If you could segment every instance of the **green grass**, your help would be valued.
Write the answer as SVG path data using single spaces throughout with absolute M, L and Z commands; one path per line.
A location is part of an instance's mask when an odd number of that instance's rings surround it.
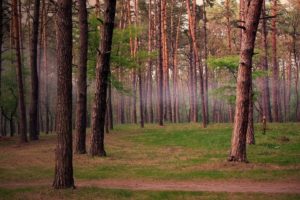
M 192 192 L 170 191 L 135 191 L 116 189 L 103 189 L 91 187 L 86 187 L 78 188 L 75 190 L 70 189 L 64 190 L 54 190 L 50 188 L 42 187 L 38 187 L 34 188 L 8 189 L 0 189 L 0 199 L 6 200 L 15 199 L 29 200 L 40 199 L 78 199 L 82 200 L 91 199 L 116 200 L 134 199 L 143 200 L 193 200 L 200 199 L 207 200 L 205 199 L 226 200 L 263 200 L 267 199 L 278 200 L 296 200 L 300 198 L 300 195 L 284 194 L 266 194 L 238 193 L 223 193 L 201 192 Z
M 226 161 L 230 147 L 230 142 L 232 129 L 231 124 L 214 124 L 205 129 L 201 128 L 201 124 L 168 124 L 163 127 L 147 124 L 143 130 L 136 125 L 124 125 L 116 126 L 114 131 L 106 136 L 106 150 L 109 155 L 105 158 L 91 157 L 87 155 L 74 155 L 74 173 L 75 179 L 91 180 L 96 179 L 131 179 L 154 180 L 225 180 L 234 179 L 256 181 L 300 181 L 300 123 L 289 123 L 287 124 L 269 124 L 267 134 L 261 134 L 259 123 L 255 126 L 256 138 L 256 145 L 247 146 L 248 164 L 240 163 L 230 163 Z M 38 180 L 52 180 L 54 171 L 54 152 L 56 140 L 56 135 L 41 135 L 41 140 L 20 146 L 17 138 L 0 141 L 0 183 L 11 182 L 24 182 Z M 232 198 L 229 194 L 223 193 L 218 194 L 206 193 L 142 192 L 134 192 L 123 190 L 107 190 L 106 193 L 99 189 L 91 188 L 83 188 L 72 192 L 61 192 L 62 197 L 66 198 L 74 193 L 76 198 L 84 197 L 81 191 L 91 192 L 95 197 L 99 190 L 108 196 L 102 195 L 103 199 L 124 199 L 128 198 L 139 199 L 174 199 L 175 194 L 182 197 L 177 199 L 191 199 L 199 197 L 205 199 L 207 195 L 216 199 L 242 199 L 243 195 L 236 195 Z M 29 188 L 28 191 L 21 189 L 1 189 L 0 196 L 15 197 L 24 193 L 36 193 L 36 188 Z M 42 193 L 51 197 L 54 192 L 43 188 Z M 292 196 L 275 197 L 281 199 L 294 199 Z M 256 196 L 252 199 L 264 199 L 263 196 Z

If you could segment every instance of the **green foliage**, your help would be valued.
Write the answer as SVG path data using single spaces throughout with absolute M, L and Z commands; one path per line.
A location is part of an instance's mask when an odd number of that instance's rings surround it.
M 226 70 L 231 73 L 234 77 L 236 77 L 237 71 L 239 64 L 239 56 L 237 55 L 230 55 L 228 56 L 220 57 L 218 58 L 214 57 L 210 57 L 208 60 L 208 65 L 211 69 L 218 70 Z
M 156 52 L 149 54 L 148 51 L 142 49 L 142 48 L 137 51 L 135 57 L 132 57 L 130 50 L 130 41 L 132 38 L 141 36 L 145 29 L 141 26 L 129 26 L 123 29 L 115 28 L 113 38 L 111 58 L 111 68 L 112 72 L 117 69 L 122 68 L 125 74 L 130 69 L 140 68 L 144 62 L 155 57 L 156 56 Z M 95 76 L 96 60 L 99 49 L 100 34 L 98 29 L 101 27 L 101 21 L 97 19 L 95 14 L 91 14 L 89 18 L 89 41 L 88 64 L 88 75 L 89 79 L 93 79 Z M 111 74 L 110 81 L 112 85 L 117 91 L 126 95 L 131 95 L 131 91 L 124 86 L 123 83 L 118 80 L 113 73 Z

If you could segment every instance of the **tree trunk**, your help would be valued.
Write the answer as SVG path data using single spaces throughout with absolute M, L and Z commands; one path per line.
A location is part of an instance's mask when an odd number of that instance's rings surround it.
M 1 0 L 0 3 L 0 102 L 2 97 L 1 95 L 2 87 L 2 52 L 3 36 L 3 20 L 4 16 L 3 9 L 3 0 Z M 5 134 L 6 137 L 6 121 L 2 115 L 2 112 L 0 112 L 0 116 L 1 120 L 0 125 L 0 130 L 3 136 Z M 5 130 L 4 128 L 5 126 Z
M 108 114 L 109 120 L 108 118 L 109 124 L 109 129 L 113 130 L 114 125 L 112 124 L 114 124 L 113 121 L 113 116 L 112 101 L 112 95 L 111 82 L 109 82 L 108 89 L 108 112 L 109 116 Z
M 78 0 L 79 18 L 79 29 L 80 33 L 79 38 L 79 59 L 78 70 L 77 91 L 77 95 L 76 118 L 76 130 L 75 153 L 82 154 L 86 153 L 86 125 L 87 103 L 87 63 L 88 41 L 88 23 L 87 21 L 88 17 L 86 5 L 86 0 Z
M 202 124 L 203 128 L 205 128 L 207 124 L 206 112 L 205 105 L 204 93 L 203 74 L 203 70 L 201 64 L 200 66 L 199 48 L 196 40 L 196 36 L 194 31 L 195 29 L 195 17 L 193 17 L 190 8 L 190 1 L 186 1 L 186 4 L 189 21 L 189 30 L 192 41 L 194 54 L 196 63 L 196 67 L 197 65 L 199 66 L 199 70 L 200 76 L 199 75 L 200 89 L 201 104 L 202 110 Z M 194 3 L 195 5 L 195 0 Z
M 262 6 L 262 0 L 251 0 L 245 8 L 245 20 L 243 33 L 243 37 L 240 54 L 240 62 L 238 72 L 236 99 L 236 107 L 234 127 L 232 136 L 231 145 L 231 149 L 230 154 L 228 160 L 230 161 L 247 162 L 246 151 L 246 136 L 248 124 L 249 107 L 249 103 L 251 80 L 252 58 L 253 54 L 257 29 Z
M 45 72 L 44 70 L 45 79 L 44 77 L 45 89 L 44 93 L 45 115 L 45 133 L 48 134 L 49 132 L 49 117 L 50 113 L 49 102 L 49 85 L 48 80 L 49 76 L 48 69 L 48 55 L 47 57 L 48 49 L 48 44 L 47 37 L 48 39 L 47 30 L 47 18 L 48 14 L 46 10 L 45 0 L 42 1 L 42 2 L 44 10 L 43 11 L 43 20 L 41 21 L 44 21 L 43 28 L 43 65 Z
M 1 0 L 0 3 L 0 100 L 1 100 L 2 84 L 2 52 L 3 36 L 3 20 L 4 16 L 3 9 L 3 0 Z M 2 115 L 2 113 L 0 113 L 1 117 L 1 119 L 3 118 Z M 2 119 L 1 122 L 1 126 L 0 128 L 2 128 Z
M 57 146 L 55 152 L 55 175 L 53 183 L 53 188 L 58 189 L 70 188 L 74 187 L 73 170 L 72 143 L 72 0 L 58 0 L 57 4 L 56 23 L 57 37 L 56 35 L 57 41 L 56 47 L 57 53 L 57 94 L 56 117 Z
M 140 99 L 139 97 L 140 101 L 140 122 L 141 128 L 144 128 L 144 102 L 143 87 L 142 73 L 140 67 L 139 69 L 138 75 L 139 81 L 139 95 Z
M 40 4 L 40 0 L 35 0 L 34 3 L 34 10 L 33 21 L 31 38 L 30 45 L 30 57 L 31 79 L 31 94 L 30 109 L 29 116 L 30 114 L 29 127 L 30 140 L 38 140 L 39 135 L 38 124 L 38 99 L 39 95 L 38 93 L 39 89 L 39 85 L 37 67 L 37 50 L 38 38 L 39 22 Z
M 287 86 L 286 99 L 286 104 L 287 116 L 287 120 L 290 120 L 290 107 L 291 91 L 291 80 L 292 76 L 291 78 L 292 72 L 291 74 L 292 68 L 292 61 L 291 56 L 292 58 L 291 51 L 288 56 L 287 75 L 286 73 L 287 82 Z
M 135 123 L 136 125 L 137 121 L 137 113 L 136 106 L 137 108 L 136 103 L 136 93 L 137 95 L 136 88 L 136 71 L 134 68 L 132 74 L 132 78 L 133 94 L 133 112 L 132 110 L 133 114 L 132 112 L 133 116 L 133 123 Z
M 162 1 L 158 1 L 158 42 L 158 47 L 159 51 L 158 60 L 158 87 L 157 85 L 158 93 L 158 117 L 159 125 L 162 126 L 163 126 L 163 122 L 164 110 L 163 111 L 164 106 L 163 89 L 163 78 L 164 80 L 163 71 L 163 60 L 162 41 Z
M 204 0 L 203 3 L 203 27 L 204 35 L 203 33 L 204 43 L 204 68 L 205 72 L 204 83 L 204 92 L 205 104 L 206 118 L 208 124 L 209 122 L 209 116 L 208 93 L 208 70 L 207 59 L 208 55 L 207 46 L 207 23 L 206 8 L 206 4 Z
M 178 65 L 177 56 L 177 51 L 179 42 L 180 32 L 181 17 L 183 9 L 181 7 L 180 13 L 178 19 L 178 23 L 176 29 L 176 36 L 175 43 L 173 51 L 173 89 L 174 87 L 173 96 L 173 114 L 174 120 L 172 120 L 176 123 L 179 122 L 179 105 L 178 86 L 178 68 L 177 63 Z
M 262 95 L 263 95 L 263 114 L 269 122 L 272 122 L 272 118 L 271 107 L 270 98 L 269 81 L 269 77 L 268 75 L 265 77 L 263 77 Z M 268 55 L 267 36 L 267 28 L 266 21 L 265 16 L 266 18 L 265 4 L 265 0 L 263 1 L 262 12 L 262 44 L 264 51 L 263 57 L 262 60 L 262 70 L 265 70 L 263 71 L 268 72 Z
M 149 106 L 149 122 L 152 123 L 153 123 L 154 119 L 153 106 L 153 99 L 152 95 L 153 91 L 153 87 L 152 66 L 152 60 L 151 58 L 148 58 L 148 88 Z M 152 21 L 152 0 L 149 0 L 149 4 L 148 9 L 149 10 L 148 17 L 148 51 L 149 57 L 151 56 L 152 50 L 152 26 L 153 28 Z M 146 105 L 147 107 L 147 104 Z
M 14 31 L 15 47 L 17 59 L 17 63 L 16 70 L 17 77 L 18 93 L 19 110 L 20 136 L 20 141 L 21 143 L 29 141 L 27 139 L 27 132 L 26 115 L 26 111 L 24 93 L 23 79 L 22 70 L 21 56 L 20 45 L 19 24 L 19 18 L 18 13 L 17 0 L 13 0 L 13 5 L 12 3 L 13 9 L 13 17 Z
M 280 110 L 279 105 L 279 80 L 279 70 L 277 60 L 277 34 L 276 21 L 276 17 L 274 17 L 272 20 L 272 56 L 273 74 L 272 91 L 273 111 L 274 111 L 273 114 L 274 114 L 273 118 L 275 122 L 279 122 L 280 120 L 279 114 Z M 275 16 L 277 15 L 277 0 L 272 0 L 272 16 Z
M 92 115 L 92 123 L 91 132 L 92 136 L 91 139 L 91 143 L 90 154 L 93 156 L 107 156 L 104 147 L 104 128 L 106 109 L 107 88 L 108 76 L 110 72 L 110 60 L 112 41 L 114 25 L 115 12 L 116 4 L 116 0 L 104 0 L 104 21 L 102 29 L 101 37 L 101 41 L 98 48 L 102 51 L 98 53 L 96 72 L 96 89 L 94 99 Z
M 227 29 L 227 34 L 228 48 L 230 55 L 232 52 L 231 37 L 231 29 L 230 14 L 231 16 L 230 11 L 230 0 L 225 0 L 226 17 L 226 19 L 227 25 L 226 23 Z
M 252 80 L 252 71 L 251 73 L 250 87 L 249 94 L 249 110 L 248 119 L 247 136 L 247 144 L 255 144 L 254 129 L 254 121 L 253 117 L 254 107 L 253 96 L 254 96 Z

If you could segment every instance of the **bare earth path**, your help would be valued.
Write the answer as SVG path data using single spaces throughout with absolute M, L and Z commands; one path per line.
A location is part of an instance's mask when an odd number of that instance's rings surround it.
M 259 193 L 283 193 L 300 194 L 300 182 L 262 182 L 240 181 L 196 181 L 159 181 L 127 180 L 107 179 L 102 180 L 76 180 L 76 188 L 85 187 L 94 187 L 116 189 L 142 190 L 161 191 L 192 191 L 223 192 L 227 192 L 252 193 L 250 192 Z M 42 180 L 44 181 L 20 182 L 0 183 L 0 187 L 5 188 L 18 188 L 23 187 L 46 186 L 50 186 L 51 181 Z

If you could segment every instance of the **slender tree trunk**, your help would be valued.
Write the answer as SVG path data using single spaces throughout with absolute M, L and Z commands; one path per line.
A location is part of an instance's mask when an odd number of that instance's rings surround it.
M 29 125 L 29 129 L 30 139 L 33 140 L 38 140 L 39 135 L 38 124 L 38 104 L 39 100 L 38 99 L 39 95 L 38 93 L 39 89 L 39 85 L 37 67 L 37 50 L 38 38 L 39 22 L 40 4 L 40 0 L 35 0 L 34 3 L 34 12 L 32 30 L 30 46 L 30 57 L 31 79 L 31 93 L 30 110 L 29 114 L 30 116 Z
M 231 149 L 230 154 L 228 160 L 230 161 L 247 162 L 246 151 L 246 136 L 248 124 L 249 106 L 249 102 L 251 83 L 252 55 L 253 56 L 255 42 L 257 29 L 262 6 L 262 0 L 251 0 L 245 8 L 245 20 L 243 33 L 243 37 L 240 54 L 240 63 L 239 67 L 238 72 L 236 99 L 236 107 L 234 127 L 231 143 Z
M 121 92 L 119 96 L 120 98 L 119 97 L 119 102 L 120 110 L 119 108 L 120 116 L 119 114 L 120 119 L 120 123 L 123 124 L 127 123 L 125 121 L 125 101 L 124 96 Z M 123 72 L 124 74 L 122 67 L 119 67 L 119 80 L 122 84 L 124 80 L 123 79 L 123 75 L 124 77 Z
M 99 47 L 101 51 L 98 55 L 97 61 L 96 72 L 96 88 L 93 106 L 92 117 L 92 122 L 91 133 L 92 133 L 90 154 L 93 156 L 107 156 L 104 147 L 104 128 L 106 109 L 107 88 L 108 76 L 110 72 L 110 60 L 112 41 L 113 34 L 115 13 L 116 5 L 116 0 L 104 0 L 104 21 L 102 29 L 101 40 Z
M 58 77 L 57 80 L 57 94 L 56 117 L 57 144 L 55 152 L 55 174 L 53 183 L 53 187 L 56 189 L 70 188 L 74 187 L 73 170 L 72 143 L 72 0 L 58 0 L 57 5 L 56 21 L 57 39 L 57 73 Z
M 13 15 L 14 33 L 15 45 L 17 60 L 16 72 L 17 76 L 18 94 L 19 110 L 20 136 L 20 142 L 27 142 L 27 132 L 26 115 L 26 111 L 24 93 L 23 79 L 22 70 L 21 56 L 20 45 L 19 24 L 19 18 L 18 13 L 17 0 L 13 0 L 13 5 L 12 3 L 13 9 Z
M 226 16 L 227 26 L 226 24 L 227 28 L 227 33 L 228 47 L 229 53 L 232 53 L 231 35 L 231 28 L 230 15 L 231 17 L 230 10 L 230 0 L 225 0 Z
M 201 104 L 202 110 L 202 124 L 203 128 L 205 128 L 207 124 L 206 112 L 205 107 L 204 91 L 203 76 L 203 70 L 201 64 L 200 66 L 199 50 L 198 44 L 197 44 L 195 32 L 192 30 L 195 30 L 195 19 L 192 15 L 190 8 L 190 1 L 186 1 L 187 13 L 188 13 L 189 23 L 190 27 L 189 30 L 191 37 L 193 45 L 194 54 L 196 61 L 196 65 L 198 65 L 199 66 L 199 70 L 200 76 L 199 75 L 200 89 Z M 195 2 L 194 3 L 195 5 Z
M 173 85 L 174 89 L 173 94 L 173 101 L 174 103 L 173 108 L 173 112 L 174 120 L 172 120 L 176 123 L 179 122 L 179 104 L 178 85 L 178 68 L 177 63 L 178 65 L 177 56 L 177 52 L 179 41 L 180 33 L 180 29 L 182 10 L 183 10 L 181 7 L 180 13 L 178 19 L 178 23 L 176 29 L 176 36 L 175 43 L 173 51 Z
M 204 68 L 205 72 L 204 83 L 204 92 L 205 104 L 206 118 L 208 124 L 209 122 L 209 109 L 208 92 L 208 75 L 209 77 L 208 70 L 207 59 L 208 55 L 207 46 L 207 23 L 206 8 L 206 4 L 205 0 L 203 2 L 203 29 L 204 33 L 203 37 L 204 39 Z
M 262 44 L 264 51 L 264 52 L 262 60 L 262 69 L 266 72 L 268 72 L 268 54 L 267 35 L 267 28 L 266 21 L 265 16 L 266 18 L 265 4 L 265 0 L 263 1 L 262 12 L 262 36 L 263 36 L 262 40 Z M 267 121 L 272 122 L 272 116 L 271 109 L 270 96 L 269 81 L 269 77 L 267 74 L 267 76 L 263 78 L 263 86 L 262 90 L 263 98 L 263 115 L 266 117 Z
M 79 38 L 79 59 L 78 70 L 77 91 L 77 95 L 76 118 L 76 130 L 75 153 L 82 154 L 86 153 L 86 125 L 87 103 L 87 63 L 88 41 L 88 23 L 87 21 L 88 17 L 86 5 L 86 0 L 78 0 L 79 18 L 79 29 L 80 33 Z
M 48 51 L 48 43 L 47 38 L 48 40 L 47 27 L 47 18 L 48 14 L 46 10 L 45 0 L 43 0 L 42 3 L 44 8 L 43 15 L 43 23 L 44 21 L 43 28 L 43 66 L 45 71 L 44 72 L 45 77 L 44 79 L 45 87 L 44 85 L 45 91 L 44 91 L 45 117 L 45 133 L 48 134 L 49 130 L 49 118 L 50 112 L 49 103 L 49 84 L 48 80 L 49 76 L 48 69 L 48 55 L 47 57 Z
M 279 115 L 280 111 L 279 104 L 279 79 L 279 70 L 277 60 L 277 34 L 276 21 L 276 17 L 274 17 L 272 20 L 272 57 L 273 73 L 272 92 L 273 110 L 274 110 L 273 114 L 274 114 L 273 118 L 275 122 L 279 122 L 280 121 L 280 117 Z M 277 0 L 272 0 L 272 15 L 274 16 L 278 15 L 277 14 Z
M 287 119 L 290 120 L 290 107 L 291 91 L 291 83 L 292 85 L 291 80 L 292 76 L 291 75 L 292 67 L 292 63 L 291 56 L 292 58 L 291 51 L 288 56 L 287 75 L 286 73 L 287 79 L 287 84 L 286 101 L 286 105 L 287 115 Z
M 114 125 L 113 120 L 113 116 L 112 101 L 112 94 L 111 83 L 109 80 L 108 91 L 108 110 L 109 116 L 108 114 L 109 120 L 108 118 L 109 122 L 109 127 L 112 131 L 114 126 L 113 123 Z
M 149 89 L 148 93 L 149 101 L 149 118 L 150 123 L 153 123 L 154 121 L 153 104 L 153 100 L 152 96 L 153 90 L 153 85 L 152 68 L 152 60 L 150 57 L 148 60 L 148 68 L 149 66 L 148 73 L 148 83 Z M 153 1 L 149 0 L 149 7 L 148 22 L 148 52 L 149 56 L 151 55 L 152 51 L 152 2 Z
M 136 106 L 137 108 L 136 101 L 136 93 L 137 95 L 136 88 L 136 71 L 137 70 L 133 69 L 132 76 L 133 92 L 133 123 L 137 124 L 137 111 Z
M 143 87 L 143 81 L 141 69 L 139 68 L 138 76 L 139 80 L 139 95 L 140 99 L 139 97 L 140 101 L 140 122 L 141 128 L 144 128 L 144 102 Z
M 163 121 L 164 109 L 163 111 L 164 106 L 163 89 L 163 81 L 164 77 L 163 72 L 163 60 L 162 41 L 162 1 L 158 1 L 158 42 L 157 40 L 159 52 L 158 59 L 158 87 L 157 85 L 158 93 L 158 117 L 159 125 L 162 126 L 163 126 Z
M 165 119 L 170 119 L 168 120 L 172 121 L 172 117 L 171 98 L 169 84 L 169 53 L 168 48 L 167 29 L 167 4 L 166 0 L 162 0 L 161 3 L 161 21 L 162 19 L 161 34 L 162 49 L 163 69 L 163 86 L 165 101 L 165 111 L 164 116 L 165 114 Z
M 194 86 L 194 67 L 197 67 L 193 65 L 196 63 L 194 62 L 195 58 L 194 52 L 193 49 L 193 43 L 191 38 L 191 36 L 189 40 L 190 45 L 189 56 L 189 87 L 190 99 L 189 97 L 190 103 L 190 108 L 189 117 L 190 117 L 189 121 L 192 122 L 196 122 L 195 113 L 195 104 L 194 99 L 195 101 L 195 96 L 194 91 L 195 93 Z
M 254 95 L 253 90 L 252 77 L 252 73 L 251 76 L 251 80 L 249 94 L 249 110 L 248 119 L 247 136 L 247 144 L 255 144 L 254 129 L 254 121 L 253 117 L 254 107 L 253 97 Z

